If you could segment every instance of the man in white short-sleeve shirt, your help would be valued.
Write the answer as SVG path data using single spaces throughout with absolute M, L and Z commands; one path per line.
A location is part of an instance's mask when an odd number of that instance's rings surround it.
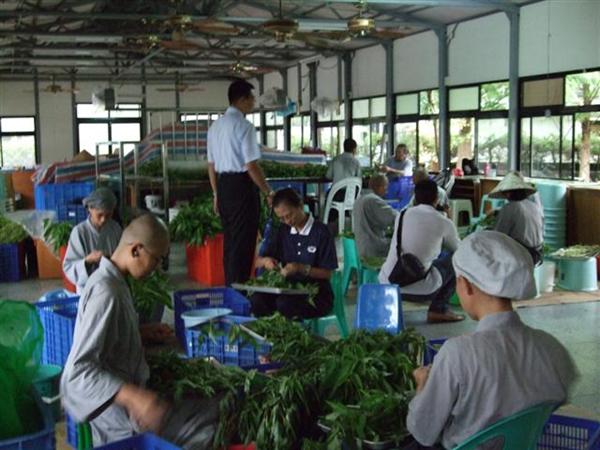
M 255 101 L 252 84 L 242 80 L 236 80 L 229 86 L 228 93 L 230 105 L 222 116 L 208 130 L 207 149 L 209 177 L 214 197 L 214 211 L 220 216 L 224 231 L 224 261 L 225 283 L 229 285 L 236 282 L 243 283 L 249 278 L 254 256 L 259 219 L 260 203 L 259 190 L 265 194 L 270 204 L 273 193 L 258 163 L 261 155 L 256 139 L 255 127 L 243 116 L 253 111 Z

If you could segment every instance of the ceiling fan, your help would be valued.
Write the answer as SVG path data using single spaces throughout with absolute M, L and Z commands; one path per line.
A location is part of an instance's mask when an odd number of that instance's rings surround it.
M 53 74 L 51 83 L 43 88 L 39 89 L 40 92 L 55 94 L 62 94 L 60 93 L 69 94 L 73 93 L 78 94 L 80 89 L 74 88 L 75 89 L 61 87 L 61 85 L 56 83 L 55 77 Z M 33 90 L 26 90 L 22 92 L 30 93 L 35 91 Z
M 381 39 L 396 39 L 404 37 L 408 34 L 404 31 L 394 28 L 377 28 L 375 22 L 374 18 L 366 15 L 368 7 L 367 0 L 360 0 L 356 6 L 358 9 L 358 15 L 348 20 L 347 25 L 347 29 L 350 36 L 355 38 L 364 37 L 375 37 Z

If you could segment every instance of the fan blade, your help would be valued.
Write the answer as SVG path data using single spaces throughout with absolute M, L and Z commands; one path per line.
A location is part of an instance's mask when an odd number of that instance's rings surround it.
M 368 34 L 370 36 L 377 37 L 381 39 L 398 39 L 407 36 L 407 33 L 396 29 L 390 28 L 379 28 Z
M 160 43 L 161 47 L 165 48 L 169 50 L 176 51 L 198 50 L 204 48 L 197 44 L 187 40 L 173 40 L 171 41 L 161 41 Z
M 241 30 L 237 27 L 231 24 L 214 19 L 206 19 L 193 22 L 192 25 L 195 30 L 207 34 L 233 36 L 240 34 Z

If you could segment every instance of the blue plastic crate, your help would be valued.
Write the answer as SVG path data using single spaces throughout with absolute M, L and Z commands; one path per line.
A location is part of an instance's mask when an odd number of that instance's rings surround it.
M 37 185 L 34 192 L 35 202 L 35 206 L 37 210 L 53 210 L 57 212 L 59 221 L 67 221 L 68 218 L 66 205 L 80 203 L 82 199 L 89 195 L 94 190 L 95 186 L 93 182 L 83 182 L 79 183 L 73 183 L 51 184 Z
M 16 282 L 22 279 L 25 274 L 25 248 L 23 243 L 18 243 L 14 244 L 0 244 L 0 282 Z
M 150 433 L 145 433 L 127 439 L 112 443 L 99 447 L 95 447 L 96 450 L 181 450 L 181 448 L 162 439 Z
M 65 212 L 62 214 L 66 214 L 66 220 L 70 222 L 75 225 L 87 219 L 88 214 L 86 207 L 81 204 L 68 204 L 65 208 Z
M 75 326 L 79 296 L 69 296 L 62 291 L 53 291 L 36 304 L 40 318 L 44 328 L 44 345 L 42 355 L 42 364 L 53 364 L 64 366 L 73 343 L 73 335 Z
M 65 414 L 66 439 L 67 443 L 76 450 L 78 447 L 78 442 L 77 423 L 67 414 Z
M 39 399 L 38 403 L 40 406 L 44 425 L 42 430 L 34 433 L 5 440 L 0 440 L 0 450 L 55 450 L 55 424 L 51 408 L 45 405 Z
M 600 449 L 600 422 L 585 419 L 558 415 L 554 413 L 545 424 L 543 433 L 538 442 L 537 449 L 540 450 L 596 450 Z
M 432 363 L 439 350 L 439 347 L 448 339 L 444 338 L 440 338 L 438 339 L 432 339 L 428 341 L 426 345 L 424 357 L 424 362 L 423 360 L 424 365 L 428 365 Z
M 388 200 L 394 200 L 399 203 L 394 202 L 394 209 L 402 209 L 408 204 L 413 194 L 414 188 L 412 177 L 398 177 L 389 183 L 387 193 L 385 197 Z
M 231 309 L 233 315 L 242 316 L 250 316 L 250 303 L 248 299 L 232 288 L 207 288 L 209 289 L 191 290 L 182 290 L 174 292 L 174 315 L 175 333 L 182 346 L 186 347 L 186 340 L 184 324 L 180 314 L 190 310 L 206 308 L 223 307 Z
M 257 366 L 261 364 L 260 356 L 270 354 L 272 345 L 265 341 L 255 343 L 249 342 L 245 342 L 239 338 L 230 343 L 227 336 L 221 336 L 210 338 L 201 331 L 185 329 L 185 333 L 187 345 L 186 350 L 188 357 L 213 357 L 222 364 L 243 367 Z M 239 316 L 228 316 L 225 318 L 214 321 L 213 328 L 220 332 L 227 333 L 231 327 L 231 323 L 240 324 L 250 323 L 255 320 L 254 318 Z

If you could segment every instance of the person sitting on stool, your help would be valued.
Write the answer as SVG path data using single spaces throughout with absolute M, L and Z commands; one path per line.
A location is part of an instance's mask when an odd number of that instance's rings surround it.
M 281 221 L 281 225 L 272 239 L 263 257 L 257 257 L 256 267 L 268 270 L 277 270 L 291 282 L 310 282 L 318 284 L 319 289 L 315 298 L 311 300 L 306 296 L 256 293 L 250 297 L 253 315 L 257 317 L 270 315 L 277 311 L 288 318 L 296 320 L 319 317 L 329 314 L 333 305 L 333 293 L 329 281 L 334 270 L 338 268 L 334 239 L 325 225 L 317 221 L 309 214 L 304 212 L 302 200 L 292 188 L 286 188 L 276 192 L 273 198 L 274 212 Z

